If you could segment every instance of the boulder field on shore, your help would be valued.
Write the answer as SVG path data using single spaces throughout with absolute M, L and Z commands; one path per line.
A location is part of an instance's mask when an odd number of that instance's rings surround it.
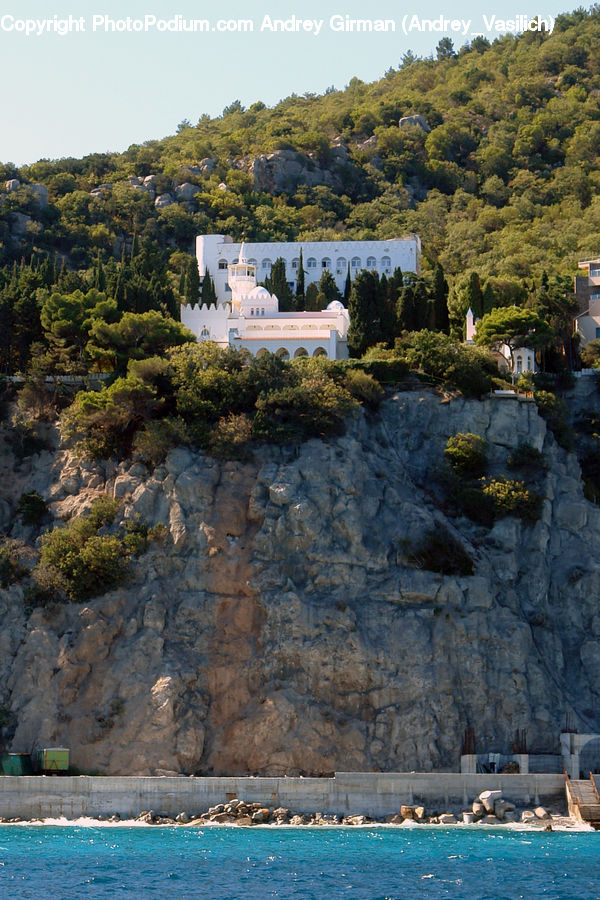
M 584 499 L 578 460 L 557 445 L 533 403 L 514 399 L 450 400 L 424 390 L 390 395 L 377 414 L 362 412 L 339 438 L 309 441 L 297 448 L 258 448 L 252 463 L 221 462 L 179 447 L 154 472 L 135 461 L 82 462 L 61 447 L 16 460 L 7 447 L 0 457 L 0 526 L 10 537 L 34 541 L 37 534 L 14 517 L 18 498 L 23 491 L 39 491 L 58 521 L 79 515 L 103 492 L 122 500 L 122 517 L 138 514 L 149 525 L 165 523 L 169 535 L 135 563 L 129 584 L 88 602 L 26 613 L 22 585 L 0 591 L 0 704 L 14 723 L 9 749 L 26 753 L 36 746 L 69 746 L 72 763 L 82 771 L 119 775 L 194 774 L 320 775 L 338 771 L 457 770 L 464 729 L 474 728 L 479 749 L 509 752 L 517 729 L 526 728 L 530 749 L 555 753 L 567 712 L 579 731 L 600 731 L 600 509 Z M 547 468 L 539 485 L 544 496 L 541 517 L 533 526 L 514 518 L 499 519 L 491 530 L 454 516 L 441 503 L 437 483 L 449 435 L 472 431 L 488 441 L 491 473 L 506 472 L 507 455 L 523 441 L 544 452 Z M 445 575 L 423 569 L 415 549 L 431 529 L 452 534 L 474 561 L 474 575 Z

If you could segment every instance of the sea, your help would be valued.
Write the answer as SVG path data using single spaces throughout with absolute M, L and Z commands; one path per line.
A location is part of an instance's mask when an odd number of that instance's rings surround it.
M 354 827 L 211 827 L 201 828 L 111 825 L 88 821 L 75 824 L 1 825 L 0 830 L 0 898 L 45 900 L 83 898 L 194 898 L 238 900 L 270 898 L 311 900 L 425 898 L 473 898 L 479 900 L 554 898 L 562 900 L 596 900 L 600 897 L 600 832 L 582 831 L 542 832 L 517 828 L 476 826 Z

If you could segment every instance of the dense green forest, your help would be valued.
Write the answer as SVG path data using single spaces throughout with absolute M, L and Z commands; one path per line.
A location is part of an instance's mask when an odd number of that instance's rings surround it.
M 468 303 L 478 302 L 481 312 L 512 303 L 543 306 L 549 321 L 554 315 L 558 349 L 564 346 L 570 280 L 579 258 L 600 253 L 600 65 L 600 10 L 560 15 L 552 35 L 537 33 L 503 37 L 492 44 L 480 37 L 456 53 L 447 39 L 441 40 L 434 58 L 416 59 L 409 53 L 379 81 L 368 85 L 354 78 L 344 90 L 286 98 L 272 109 L 259 102 L 244 110 L 236 100 L 215 120 L 203 115 L 195 125 L 183 121 L 174 136 L 131 147 L 123 153 L 93 154 L 82 159 L 43 160 L 19 169 L 9 163 L 0 165 L 0 327 L 3 335 L 0 370 L 7 373 L 60 366 L 66 371 L 77 371 L 77 366 L 104 368 L 127 338 L 114 334 L 125 315 L 147 315 L 151 310 L 177 319 L 180 302 L 198 297 L 198 278 L 191 254 L 196 233 L 217 232 L 252 240 L 378 238 L 417 232 L 423 241 L 423 280 L 412 285 L 413 294 L 433 303 L 441 271 L 449 283 L 450 320 L 457 334 Z M 399 127 L 400 117 L 421 115 L 426 123 Z

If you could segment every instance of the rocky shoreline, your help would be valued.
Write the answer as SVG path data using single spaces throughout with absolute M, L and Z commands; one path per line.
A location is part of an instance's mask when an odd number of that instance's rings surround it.
M 137 823 L 147 825 L 197 827 L 227 825 L 246 827 L 266 825 L 285 826 L 320 826 L 443 825 L 472 825 L 477 824 L 490 826 L 523 825 L 545 831 L 552 831 L 555 827 L 566 828 L 578 825 L 572 818 L 548 811 L 545 807 L 538 806 L 534 809 L 517 810 L 516 805 L 503 798 L 501 790 L 488 790 L 481 793 L 469 808 L 458 813 L 427 810 L 423 805 L 400 805 L 399 812 L 382 818 L 373 818 L 362 814 L 340 815 L 319 812 L 300 814 L 284 807 L 272 808 L 260 802 L 247 802 L 237 798 L 218 804 L 199 814 L 189 814 L 184 811 L 173 817 L 162 815 L 152 810 L 145 810 L 133 819 L 122 819 L 120 815 L 90 817 L 93 821 L 111 824 Z M 44 822 L 44 819 L 0 818 L 0 824 L 19 824 Z

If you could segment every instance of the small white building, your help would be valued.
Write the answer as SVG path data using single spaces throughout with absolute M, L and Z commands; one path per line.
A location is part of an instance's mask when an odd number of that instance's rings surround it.
M 285 359 L 307 356 L 325 356 L 331 359 L 348 358 L 347 335 L 350 323 L 348 312 L 340 301 L 334 301 L 322 312 L 279 312 L 278 299 L 265 288 L 257 285 L 257 265 L 246 258 L 247 252 L 243 243 L 236 255 L 236 260 L 227 266 L 226 276 L 229 287 L 228 299 L 209 305 L 183 305 L 181 311 L 181 321 L 201 340 L 211 340 L 223 347 L 246 348 L 256 358 L 267 352 L 274 353 Z
M 363 270 L 370 270 L 390 276 L 399 266 L 403 272 L 420 273 L 421 241 L 415 233 L 402 238 L 393 238 L 383 241 L 273 242 L 244 244 L 247 263 L 255 266 L 258 282 L 270 275 L 273 263 L 280 257 L 285 261 L 287 281 L 292 291 L 296 292 L 301 249 L 305 276 L 305 286 L 319 281 L 323 271 L 330 271 L 339 290 L 343 292 L 349 268 L 352 280 Z M 196 239 L 196 253 L 201 279 L 208 268 L 214 282 L 217 299 L 221 302 L 231 299 L 231 287 L 228 276 L 229 267 L 240 259 L 240 245 L 227 235 L 200 235 Z
M 492 351 L 500 369 L 504 372 L 516 377 L 527 372 L 534 373 L 538 371 L 534 350 L 527 347 L 520 347 L 515 349 L 511 355 L 510 347 L 506 344 L 502 344 L 497 350 Z M 466 343 L 474 343 L 477 329 L 477 322 L 474 317 L 473 311 L 470 307 L 466 316 Z

